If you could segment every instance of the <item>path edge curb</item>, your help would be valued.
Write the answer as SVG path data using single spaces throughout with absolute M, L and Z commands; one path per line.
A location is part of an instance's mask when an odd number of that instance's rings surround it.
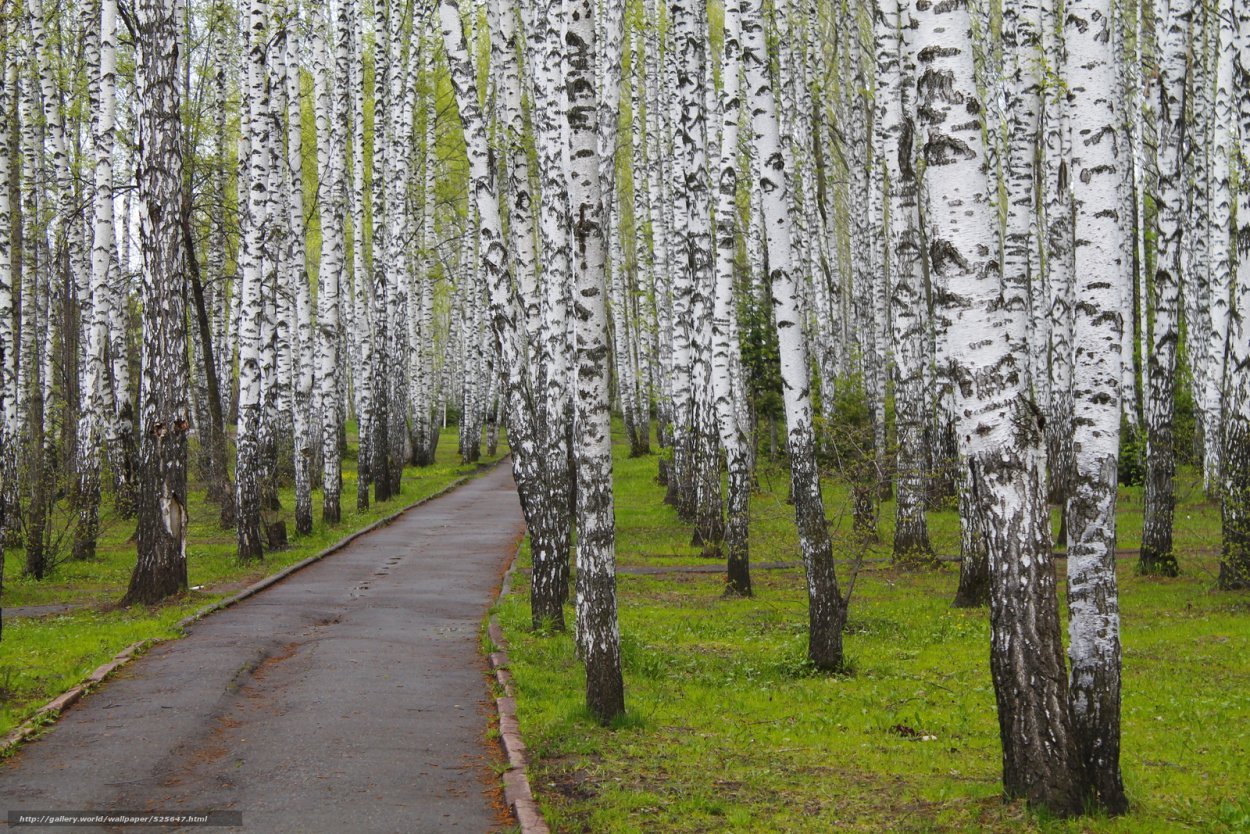
M 226 599 L 208 605 L 180 620 L 173 626 L 186 636 L 187 629 L 208 615 L 233 606 L 265 590 L 291 575 L 334 554 L 361 537 L 391 524 L 410 511 L 447 494 L 468 482 L 496 468 L 510 458 L 510 453 L 489 464 L 479 466 L 477 470 L 454 480 L 436 492 L 424 497 L 369 525 L 346 536 L 330 546 L 259 581 Z M 0 743 L 0 760 L 11 756 L 19 746 L 59 719 L 61 715 L 120 669 L 141 655 L 150 647 L 175 638 L 146 638 L 130 645 L 91 672 L 86 678 L 37 709 L 33 715 L 9 733 Z
M 523 834 L 550 834 L 550 829 L 532 792 L 529 779 L 527 749 L 521 736 L 516 715 L 515 689 L 509 668 L 508 644 L 496 615 L 493 611 L 488 618 L 487 631 L 493 648 L 488 657 L 492 672 L 503 694 L 493 698 L 499 718 L 499 738 L 510 768 L 503 774 L 505 802 L 511 810 Z M 500 604 L 510 592 L 520 550 L 519 543 L 503 576 L 496 604 Z

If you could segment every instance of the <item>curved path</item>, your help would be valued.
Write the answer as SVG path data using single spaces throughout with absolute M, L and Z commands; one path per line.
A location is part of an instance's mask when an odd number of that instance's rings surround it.
M 487 832 L 510 824 L 499 796 L 495 754 L 485 737 L 491 703 L 479 650 L 481 621 L 524 526 L 509 466 L 505 463 L 237 605 L 194 624 L 185 638 L 159 645 L 68 712 L 49 733 L 0 766 L 0 809 L 187 812 L 209 810 L 242 810 L 244 829 L 199 828 L 195 831 L 242 830 L 264 834 L 334 832 Z

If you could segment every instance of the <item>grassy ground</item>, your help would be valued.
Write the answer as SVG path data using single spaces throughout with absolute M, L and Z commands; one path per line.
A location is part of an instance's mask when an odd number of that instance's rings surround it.
M 857 586 L 845 643 L 854 670 L 847 676 L 816 675 L 805 662 L 806 599 L 800 570 L 756 570 L 754 600 L 723 600 L 720 575 L 676 573 L 619 576 L 618 588 L 628 715 L 612 729 L 597 728 L 583 706 L 583 679 L 569 636 L 531 633 L 524 584 L 499 607 L 517 683 L 519 720 L 533 761 L 531 779 L 549 820 L 559 832 L 970 831 L 1250 831 L 1250 597 L 1213 590 L 1219 510 L 1204 502 L 1191 477 L 1183 482 L 1176 534 L 1184 575 L 1172 581 L 1137 577 L 1132 557 L 1123 560 L 1120 572 L 1124 635 L 1123 771 L 1134 810 L 1124 819 L 1047 820 L 1001 800 L 998 729 L 988 665 L 988 613 L 950 608 L 958 576 L 954 565 L 936 572 L 904 573 L 879 563 L 866 565 Z M 688 544 L 690 532 L 661 501 L 654 458 L 630 460 L 618 444 L 616 463 L 618 562 L 622 567 L 707 565 Z M 752 558 L 755 563 L 798 560 L 797 542 L 782 472 L 765 468 L 752 510 Z M 846 493 L 831 486 L 828 499 L 840 556 L 852 553 Z M 1122 493 L 1121 544 L 1136 548 L 1141 514 L 1139 489 Z M 958 553 L 958 520 L 952 511 L 931 514 L 935 544 L 944 555 Z M 882 510 L 882 539 L 889 542 L 893 504 Z M 867 555 L 887 556 L 884 546 Z
M 37 582 L 22 576 L 24 553 L 19 549 L 5 553 L 3 599 L 6 615 L 0 649 L 0 735 L 26 719 L 36 708 L 85 678 L 93 669 L 130 644 L 148 638 L 178 637 L 177 622 L 190 614 L 296 562 L 321 551 L 347 535 L 447 486 L 454 480 L 477 470 L 459 463 L 455 427 L 444 431 L 433 467 L 405 469 L 400 496 L 362 512 L 356 511 L 356 477 L 353 436 L 349 436 L 349 453 L 344 462 L 341 524 L 328 527 L 320 521 L 320 493 L 314 494 L 314 532 L 306 537 L 293 538 L 289 549 L 267 554 L 263 564 L 243 566 L 237 561 L 234 529 L 222 530 L 217 523 L 217 507 L 207 501 L 203 492 L 192 491 L 189 510 L 191 524 L 187 549 L 190 592 L 164 606 L 121 609 L 115 605 L 125 591 L 134 563 L 133 522 L 117 517 L 105 501 L 97 559 L 84 562 L 67 561 L 59 564 L 50 578 Z M 45 605 L 69 606 L 71 610 L 40 617 L 7 617 L 7 608 Z M 288 531 L 294 531 L 294 491 L 288 487 L 280 494 Z M 506 444 L 500 443 L 499 454 L 507 454 Z

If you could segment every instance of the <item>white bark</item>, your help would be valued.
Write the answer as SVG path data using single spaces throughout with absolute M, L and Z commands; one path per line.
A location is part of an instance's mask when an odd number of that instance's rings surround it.
M 1121 216 L 1127 184 L 1119 86 L 1115 62 L 1107 54 L 1106 44 L 1112 40 L 1112 0 L 1070 0 L 1065 9 L 1066 60 L 1064 78 L 1070 101 L 1069 126 L 1072 133 L 1072 181 L 1076 228 L 1075 263 L 1074 357 L 1072 435 L 1074 472 L 1068 502 L 1068 592 L 1071 675 L 1069 698 L 1074 731 L 1088 782 L 1086 789 L 1109 813 L 1122 813 L 1128 809 L 1119 772 L 1120 700 L 1120 649 L 1115 547 L 1117 472 L 1121 413 L 1122 357 L 1125 290 L 1131 283 L 1131 264 L 1125 261 L 1127 229 Z
M 340 309 L 345 261 L 343 231 L 346 219 L 343 167 L 345 163 L 348 106 L 346 77 L 350 37 L 344 0 L 334 7 L 336 15 L 335 47 L 331 49 L 330 7 L 321 7 L 312 31 L 318 148 L 318 168 L 322 191 L 319 203 L 322 240 L 318 272 L 317 322 L 318 370 L 322 403 L 323 484 L 323 519 L 330 525 L 340 520 L 341 461 L 339 450 L 339 433 L 342 417 L 340 370 Z
M 264 298 L 263 289 L 265 262 L 264 239 L 268 217 L 269 168 L 267 164 L 270 136 L 269 97 L 265 78 L 267 33 L 267 0 L 250 0 L 247 19 L 248 45 L 246 56 L 246 107 L 243 132 L 247 154 L 241 149 L 240 156 L 246 165 L 246 211 L 240 255 L 239 393 L 236 476 L 236 517 L 239 559 L 256 560 L 264 553 L 260 530 L 263 428 L 262 354 L 264 350 L 262 327 Z
M 575 389 L 575 450 L 577 465 L 577 603 L 579 639 L 586 668 L 587 706 L 599 721 L 607 723 L 625 710 L 615 589 L 615 551 L 608 366 L 609 349 L 605 295 L 604 208 L 597 141 L 603 137 L 596 119 L 601 92 L 596 83 L 595 0 L 569 0 L 566 11 L 568 118 L 570 145 L 569 197 L 575 248 L 573 275 L 577 371 Z M 605 44 L 604 61 L 620 60 L 619 29 L 616 42 Z
M 959 445 L 972 476 L 970 510 L 987 546 L 991 579 L 991 669 L 998 701 L 1006 792 L 1061 814 L 1079 812 L 1081 800 L 1075 775 L 1044 482 L 1045 467 L 1040 416 L 1025 387 L 1027 309 L 1005 307 L 995 258 L 998 226 L 987 169 L 981 105 L 974 80 L 972 22 L 966 5 L 915 3 L 911 9 L 916 21 L 917 98 L 923 131 L 924 179 L 932 273 L 942 290 L 939 312 L 948 322 L 944 335 L 953 368 Z
M 1172 0 L 1160 36 L 1162 43 L 1158 81 L 1159 133 L 1156 187 L 1156 258 L 1154 278 L 1154 321 L 1148 358 L 1148 381 L 1146 403 L 1147 443 L 1146 488 L 1140 566 L 1143 572 L 1176 575 L 1178 568 L 1172 544 L 1175 463 L 1173 425 L 1182 257 L 1181 242 L 1184 213 L 1183 151 L 1186 127 L 1184 108 L 1186 69 L 1193 9 L 1193 0 Z
M 746 447 L 750 441 L 738 419 L 740 402 L 746 397 L 733 373 L 734 364 L 741 360 L 733 326 L 737 316 L 735 293 L 735 269 L 738 217 L 737 197 L 738 193 L 739 125 L 741 118 L 741 53 L 739 0 L 731 0 L 725 9 L 721 78 L 721 135 L 716 210 L 716 244 L 715 283 L 712 308 L 712 385 L 719 438 L 726 455 L 729 480 L 729 515 L 726 537 L 728 562 L 727 591 L 748 597 L 751 593 L 749 566 L 749 506 L 751 490 L 750 462 Z
M 847 608 L 838 588 L 815 454 L 808 354 L 804 340 L 791 242 L 789 186 L 768 64 L 761 0 L 746 0 L 742 7 L 743 60 L 754 142 L 760 157 L 757 188 L 761 195 L 768 252 L 773 307 L 779 347 L 784 402 L 791 460 L 792 490 L 807 582 L 809 609 L 809 659 L 820 669 L 839 669 L 842 664 L 842 632 Z

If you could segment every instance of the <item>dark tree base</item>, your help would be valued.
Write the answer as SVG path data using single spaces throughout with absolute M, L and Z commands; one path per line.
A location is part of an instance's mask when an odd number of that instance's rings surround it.
M 1250 530 L 1229 530 L 1227 520 L 1225 526 L 1225 538 L 1218 582 L 1218 587 L 1222 590 L 1230 591 L 1250 590 Z
M 288 540 L 285 520 L 275 519 L 265 523 L 265 530 L 268 547 L 270 551 L 276 551 L 286 549 L 288 545 Z
M 989 602 L 989 577 L 988 562 L 985 556 L 971 559 L 965 559 L 961 564 L 960 580 L 956 595 L 953 602 L 953 607 L 960 608 L 978 608 L 987 606 Z
M 1153 551 L 1143 546 L 1139 557 L 1138 572 L 1142 575 L 1164 577 L 1176 577 L 1180 575 L 1179 565 L 1173 552 L 1161 553 Z
M 119 604 L 124 607 L 135 605 L 154 605 L 185 592 L 188 586 L 185 563 L 180 568 L 176 565 L 165 570 L 143 571 L 136 570 L 132 577 L 127 592 Z

